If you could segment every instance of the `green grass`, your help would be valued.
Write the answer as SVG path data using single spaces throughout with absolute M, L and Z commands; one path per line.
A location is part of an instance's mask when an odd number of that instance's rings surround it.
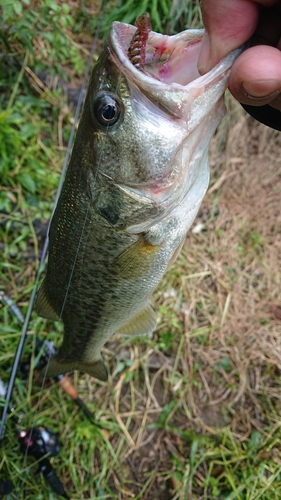
M 81 398 L 89 407 L 102 429 L 92 424 L 53 380 L 43 386 L 33 369 L 26 382 L 18 371 L 12 401 L 21 428 L 44 425 L 58 433 L 61 444 L 60 454 L 50 460 L 72 499 L 121 500 L 132 498 L 143 500 L 190 500 L 194 499 L 253 500 L 274 500 L 281 497 L 280 368 L 280 321 L 271 313 L 271 305 L 280 303 L 280 192 L 279 135 L 261 126 L 257 128 L 231 100 L 228 113 L 211 145 L 212 187 L 200 213 L 205 229 L 198 234 L 189 233 L 182 253 L 154 295 L 159 326 L 151 339 L 113 339 L 106 345 L 103 355 L 110 374 L 108 383 L 101 383 L 76 372 L 72 380 Z M 42 239 L 38 238 L 32 224 L 34 220 L 47 221 L 51 214 L 60 172 L 73 119 L 73 113 L 61 92 L 34 86 L 36 80 L 28 68 L 35 72 L 45 69 L 79 85 L 85 68 L 89 45 L 96 30 L 99 4 L 89 2 L 73 5 L 54 1 L 34 2 L 5 2 L 0 27 L 5 62 L 0 69 L 0 246 L 1 250 L 0 287 L 26 314 L 42 247 Z M 32 457 L 24 457 L 20 452 L 13 421 L 9 417 L 0 455 L 0 480 L 12 478 L 15 488 L 8 500 L 57 499 L 41 476 L 36 476 L 37 465 Z M 172 2 L 160 1 L 138 4 L 138 9 L 151 7 L 153 29 L 175 32 L 201 20 L 197 2 L 173 3 L 178 15 L 171 15 Z M 8 307 L 1 302 L 0 371 L 3 382 L 8 383 L 14 354 L 20 337 L 21 326 Z M 62 325 L 38 318 L 34 311 L 31 319 L 23 358 L 34 357 L 35 338 L 53 340 L 60 344 Z M 128 2 L 110 4 L 104 14 L 103 33 L 113 18 L 132 23 L 136 14 Z

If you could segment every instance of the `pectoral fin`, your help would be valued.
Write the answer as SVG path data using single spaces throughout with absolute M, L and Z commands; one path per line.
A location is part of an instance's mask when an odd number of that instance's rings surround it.
M 55 355 L 50 361 L 49 365 L 46 369 L 42 371 L 42 376 L 50 377 L 54 377 L 75 370 L 79 370 L 88 374 L 102 381 L 107 381 L 108 375 L 103 359 L 101 357 L 99 360 L 89 363 L 77 361 L 62 362 L 58 355 Z
M 36 304 L 36 310 L 39 316 L 56 321 L 59 321 L 60 319 L 58 315 L 54 310 L 50 303 L 45 290 L 45 283 L 44 281 L 38 292 Z
M 114 269 L 115 273 L 119 276 L 124 279 L 135 279 L 146 274 L 149 270 L 155 258 L 160 247 L 160 245 L 153 245 L 146 240 L 145 237 L 140 237 L 137 241 L 123 251 L 117 258 L 115 262 Z
M 116 332 L 118 335 L 129 336 L 135 336 L 148 335 L 152 334 L 156 327 L 157 323 L 156 315 L 151 306 L 148 305 L 139 313 L 135 316 L 127 323 L 120 329 Z
M 179 254 L 180 253 L 183 246 L 185 240 L 183 240 L 178 246 L 175 250 L 167 266 L 167 270 L 171 267 L 176 260 Z

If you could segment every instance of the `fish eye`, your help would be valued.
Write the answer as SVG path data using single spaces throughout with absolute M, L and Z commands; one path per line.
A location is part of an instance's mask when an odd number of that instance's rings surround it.
M 103 93 L 96 98 L 94 105 L 94 114 L 95 118 L 102 127 L 111 127 L 119 121 L 121 113 L 121 108 L 119 100 L 117 96 Z

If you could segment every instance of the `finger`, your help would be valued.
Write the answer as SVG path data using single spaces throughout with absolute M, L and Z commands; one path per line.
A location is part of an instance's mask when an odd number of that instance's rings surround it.
M 236 99 L 245 104 L 249 104 L 255 106 L 271 103 L 277 99 L 281 91 L 281 52 L 275 47 L 261 45 L 252 47 L 243 52 L 235 62 L 232 68 L 229 81 L 229 89 Z
M 210 70 L 215 65 L 229 52 L 239 47 L 248 40 L 253 34 L 258 24 L 260 10 L 261 6 L 268 7 L 281 5 L 279 0 L 202 0 L 202 9 L 203 19 L 206 31 L 203 39 L 201 51 L 199 56 L 198 67 L 200 73 L 203 74 Z
M 203 40 L 198 62 L 199 73 L 204 74 L 217 64 L 223 57 L 231 51 L 239 47 L 251 37 L 258 23 L 259 7 L 257 3 L 250 0 L 202 0 L 202 11 L 204 23 L 206 31 Z

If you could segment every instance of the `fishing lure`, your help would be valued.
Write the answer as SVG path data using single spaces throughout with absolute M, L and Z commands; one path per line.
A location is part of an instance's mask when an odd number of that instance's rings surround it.
M 149 34 L 152 30 L 149 13 L 145 13 L 138 17 L 135 23 L 137 30 L 133 36 L 128 50 L 128 57 L 132 64 L 140 71 L 144 71 L 145 59 L 146 43 L 148 39 Z

